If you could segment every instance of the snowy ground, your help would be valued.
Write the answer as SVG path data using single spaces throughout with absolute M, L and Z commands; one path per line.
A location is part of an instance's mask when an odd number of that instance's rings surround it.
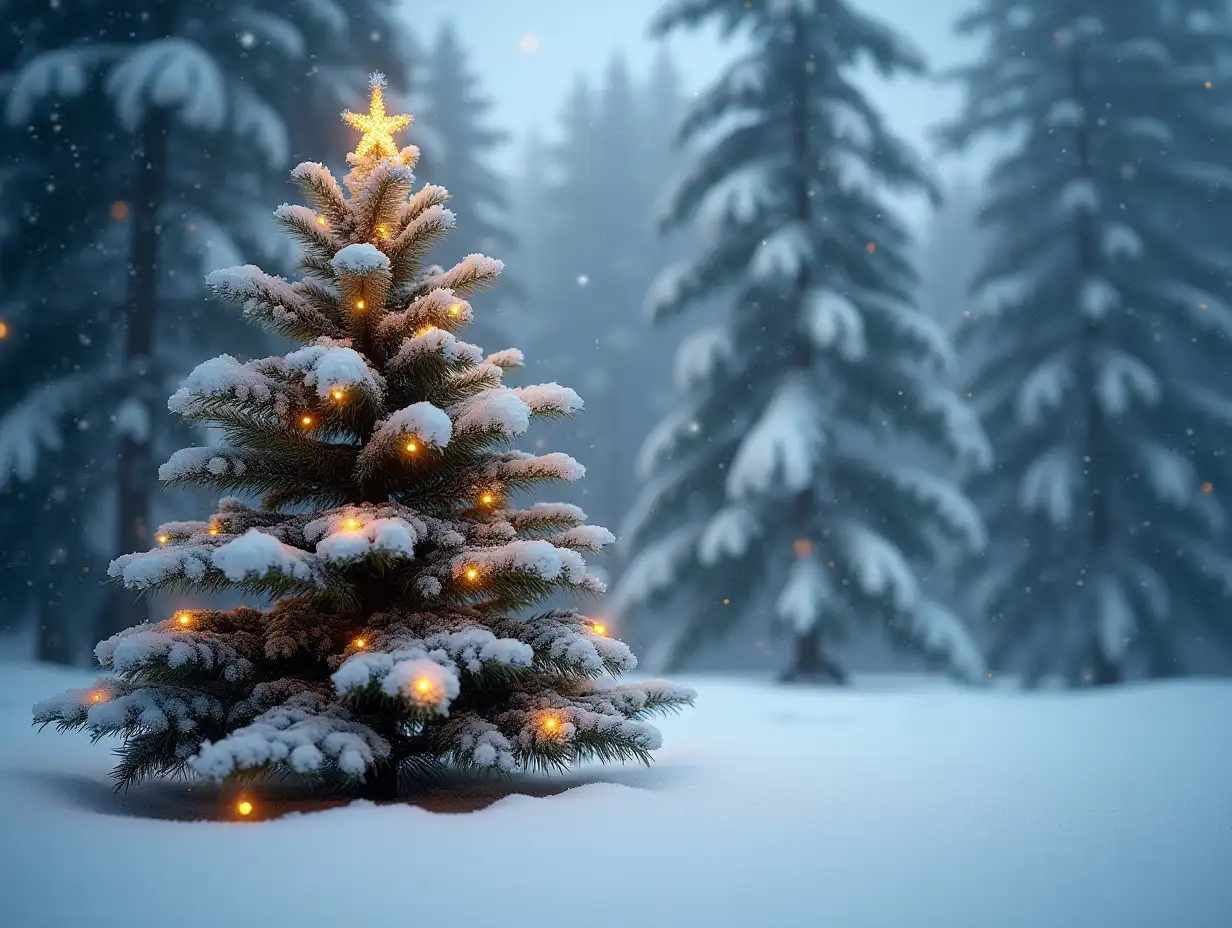
M 471 787 L 457 800 L 384 807 L 357 804 L 255 821 L 219 822 L 217 797 L 182 785 L 158 785 L 113 795 L 107 779 L 110 751 L 83 736 L 34 731 L 28 723 L 31 703 L 83 678 L 26 664 L 0 664 L 0 923 L 8 928 L 219 928 L 393 925 L 683 928 L 808 926 L 914 928 L 1103 928 L 1228 926 L 1232 916 L 1232 684 L 1194 681 L 1080 694 L 971 693 L 936 684 L 872 680 L 851 692 L 786 690 L 756 683 L 698 678 L 699 707 L 664 724 L 666 745 L 655 768 L 586 770 L 566 780 L 523 782 L 523 795 Z

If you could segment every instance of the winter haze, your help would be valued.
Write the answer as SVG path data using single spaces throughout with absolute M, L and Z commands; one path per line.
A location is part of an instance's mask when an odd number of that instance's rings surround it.
M 990 928 L 1226 928 L 1232 905 L 1232 741 L 1232 45 L 1230 0 L 0 0 L 0 861 L 3 928 L 329 926 L 402 918 L 432 924 Z

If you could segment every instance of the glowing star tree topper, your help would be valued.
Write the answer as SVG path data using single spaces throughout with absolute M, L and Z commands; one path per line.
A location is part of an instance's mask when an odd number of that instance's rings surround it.
M 353 154 L 356 159 L 392 157 L 398 155 L 399 150 L 393 139 L 393 133 L 408 128 L 413 119 L 409 114 L 386 115 L 383 93 L 386 84 L 385 76 L 380 72 L 373 72 L 369 84 L 371 91 L 369 111 L 366 115 L 347 111 L 342 114 L 344 121 L 364 133 Z

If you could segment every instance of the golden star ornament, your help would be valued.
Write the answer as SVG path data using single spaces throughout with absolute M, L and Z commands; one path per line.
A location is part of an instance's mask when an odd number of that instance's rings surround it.
M 364 133 L 354 152 L 355 158 L 380 157 L 392 157 L 397 155 L 399 150 L 393 139 L 393 133 L 405 129 L 413 119 L 407 113 L 390 116 L 386 114 L 383 92 L 386 82 L 383 74 L 375 72 L 370 79 L 371 95 L 369 113 L 361 114 L 347 111 L 342 114 L 344 121 Z

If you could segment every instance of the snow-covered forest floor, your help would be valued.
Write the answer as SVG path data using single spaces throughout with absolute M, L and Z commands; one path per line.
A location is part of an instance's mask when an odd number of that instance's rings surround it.
M 682 679 L 700 690 L 697 708 L 663 723 L 665 745 L 654 768 L 588 768 L 567 777 L 463 788 L 459 796 L 391 807 L 357 803 L 240 822 L 217 821 L 222 804 L 209 789 L 156 783 L 115 795 L 108 782 L 110 751 L 82 736 L 35 731 L 29 724 L 31 703 L 91 677 L 11 662 L 0 666 L 0 923 L 13 928 L 204 928 L 284 925 L 555 926 L 831 926 L 835 928 L 1227 926 L 1232 906 L 1232 683 L 1189 680 L 1082 693 L 972 692 L 929 681 L 868 678 L 846 691 L 795 689 L 723 678 Z

